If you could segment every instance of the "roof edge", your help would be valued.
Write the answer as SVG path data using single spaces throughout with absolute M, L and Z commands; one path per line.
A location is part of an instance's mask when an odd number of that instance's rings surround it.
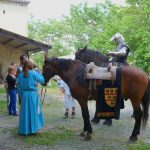
M 24 36 L 18 34 L 4 29 L 0 28 L 0 33 L 3 34 L 4 34 L 11 38 L 14 38 L 26 41 L 29 43 L 32 43 L 37 45 L 44 50 L 49 49 L 53 48 L 51 47 L 53 46 L 37 41 Z
M 2 2 L 14 3 L 18 4 L 27 5 L 31 2 L 27 0 L 0 0 Z

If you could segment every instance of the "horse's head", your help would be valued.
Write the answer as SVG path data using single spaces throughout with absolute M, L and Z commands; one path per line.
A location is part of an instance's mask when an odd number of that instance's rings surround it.
M 86 53 L 87 49 L 87 47 L 86 45 L 83 49 L 79 49 L 79 47 L 77 52 L 76 50 L 75 56 L 75 60 L 79 60 L 85 62 L 83 61 L 85 58 Z
M 46 85 L 49 80 L 55 75 L 56 75 L 57 69 L 56 71 L 57 66 L 56 68 L 57 64 L 57 58 L 45 58 L 43 69 L 43 75 L 45 80 L 45 84 L 43 85 Z

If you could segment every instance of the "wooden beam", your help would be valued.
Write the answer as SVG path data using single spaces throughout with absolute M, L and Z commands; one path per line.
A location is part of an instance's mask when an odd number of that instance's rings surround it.
M 5 45 L 14 40 L 15 39 L 11 38 L 7 40 L 2 43 L 4 45 Z
M 36 48 L 35 48 L 27 50 L 25 51 L 34 51 L 39 50 L 40 52 L 40 47 Z
M 28 43 L 25 43 L 21 44 L 17 46 L 13 47 L 15 48 L 19 48 L 22 47 L 26 45 L 28 45 Z

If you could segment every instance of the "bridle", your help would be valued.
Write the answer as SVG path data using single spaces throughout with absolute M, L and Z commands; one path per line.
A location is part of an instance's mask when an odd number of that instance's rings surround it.
M 47 90 L 47 85 L 45 86 L 43 86 L 41 90 L 41 93 L 40 98 L 42 106 L 43 105 L 45 98 L 45 97 Z M 44 91 L 44 95 L 43 93 Z

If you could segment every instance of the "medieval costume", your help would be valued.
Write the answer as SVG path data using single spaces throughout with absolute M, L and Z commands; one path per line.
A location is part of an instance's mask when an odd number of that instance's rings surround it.
M 19 95 L 21 99 L 20 111 L 19 120 L 19 134 L 24 135 L 35 133 L 36 133 L 44 126 L 44 122 L 41 105 L 39 96 L 38 94 L 37 83 L 44 83 L 44 79 L 42 75 L 38 72 L 33 70 L 30 68 L 27 72 L 27 76 L 24 75 L 24 72 L 20 73 L 18 76 L 17 83 Z M 26 62 L 25 63 L 26 65 Z

